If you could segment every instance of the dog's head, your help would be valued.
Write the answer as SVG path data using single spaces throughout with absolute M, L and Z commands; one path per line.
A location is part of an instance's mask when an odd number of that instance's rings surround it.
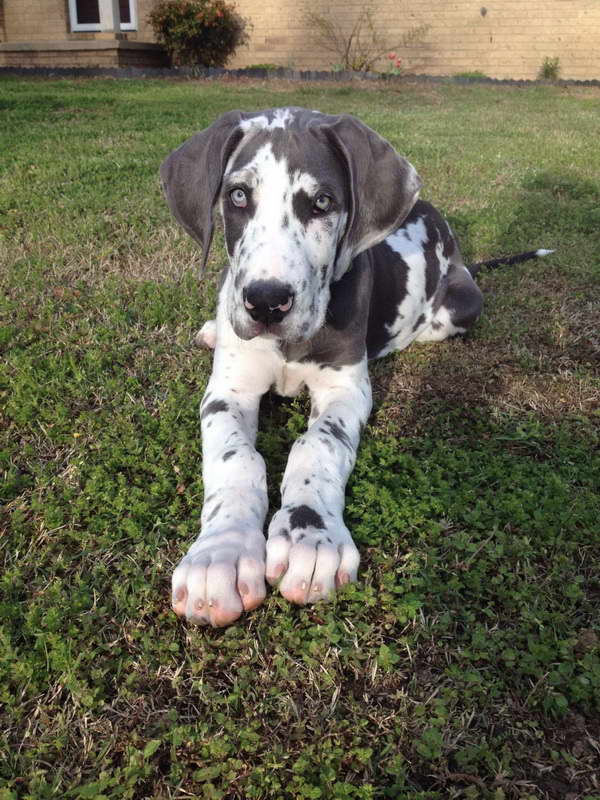
M 171 210 L 182 226 L 202 246 L 204 267 L 213 235 L 213 210 L 218 204 L 222 216 L 231 271 L 226 300 L 228 316 L 237 335 L 245 340 L 267 333 L 287 342 L 308 341 L 324 323 L 332 282 L 341 278 L 356 255 L 381 241 L 401 224 L 416 200 L 422 183 L 412 165 L 397 154 L 390 144 L 361 122 L 349 115 L 332 116 L 293 107 L 254 113 L 229 112 L 170 154 L 161 166 L 161 178 Z

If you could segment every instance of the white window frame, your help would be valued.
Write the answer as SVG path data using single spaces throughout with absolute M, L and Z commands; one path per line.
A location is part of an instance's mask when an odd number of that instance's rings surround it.
M 80 24 L 77 20 L 77 9 L 76 0 L 69 0 L 69 9 L 71 32 L 98 32 L 102 30 L 101 23 L 88 23 Z M 136 0 L 128 0 L 129 4 L 131 22 L 127 23 L 120 23 L 120 31 L 130 31 L 137 30 L 137 5 Z

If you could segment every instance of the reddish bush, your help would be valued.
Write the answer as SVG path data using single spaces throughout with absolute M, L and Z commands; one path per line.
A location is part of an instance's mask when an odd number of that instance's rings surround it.
M 212 67 L 222 67 L 239 46 L 248 42 L 247 21 L 241 17 L 233 5 L 221 0 L 160 0 L 149 15 L 148 20 L 152 26 L 158 42 L 165 47 L 173 64 Z

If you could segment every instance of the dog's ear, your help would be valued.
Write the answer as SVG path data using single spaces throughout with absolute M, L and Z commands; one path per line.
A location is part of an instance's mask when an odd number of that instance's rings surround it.
M 399 227 L 416 202 L 422 182 L 413 166 L 398 154 L 391 145 L 374 131 L 350 115 L 340 115 L 334 122 L 323 126 L 325 134 L 345 163 L 349 182 L 350 198 L 346 230 L 338 248 L 334 280 L 339 279 L 348 268 L 353 258 L 361 252 L 380 242 Z
M 213 211 L 221 186 L 223 174 L 229 158 L 245 133 L 239 124 L 248 116 L 236 110 L 223 115 L 208 128 L 193 136 L 167 157 L 160 166 L 161 181 L 171 212 L 184 229 L 203 249 L 201 272 L 205 269 L 213 234 Z

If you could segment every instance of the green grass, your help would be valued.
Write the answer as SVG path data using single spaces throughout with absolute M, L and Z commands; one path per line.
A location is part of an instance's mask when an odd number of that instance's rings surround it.
M 599 499 L 600 150 L 597 141 L 600 95 L 596 90 L 412 84 L 397 89 L 249 82 L 57 81 L 4 79 L 0 82 L 1 134 L 0 402 L 3 523 L 0 610 L 0 798 L 396 798 L 402 800 L 600 798 Z M 386 137 L 416 165 L 425 182 L 425 195 L 448 215 L 470 261 L 537 247 L 557 249 L 549 259 L 482 276 L 487 313 L 467 340 L 413 348 L 372 365 L 376 404 L 348 490 L 346 518 L 363 555 L 359 581 L 329 605 L 295 609 L 272 592 L 263 607 L 225 631 L 188 628 L 169 611 L 169 573 L 198 531 L 202 493 L 198 406 L 210 369 L 210 357 L 191 343 L 195 332 L 213 311 L 216 276 L 226 257 L 219 240 L 204 283 L 197 282 L 198 252 L 173 223 L 159 191 L 157 168 L 165 154 L 225 110 L 285 104 L 356 114 Z M 258 445 L 268 461 L 272 509 L 289 446 L 305 424 L 306 400 L 265 399 Z

